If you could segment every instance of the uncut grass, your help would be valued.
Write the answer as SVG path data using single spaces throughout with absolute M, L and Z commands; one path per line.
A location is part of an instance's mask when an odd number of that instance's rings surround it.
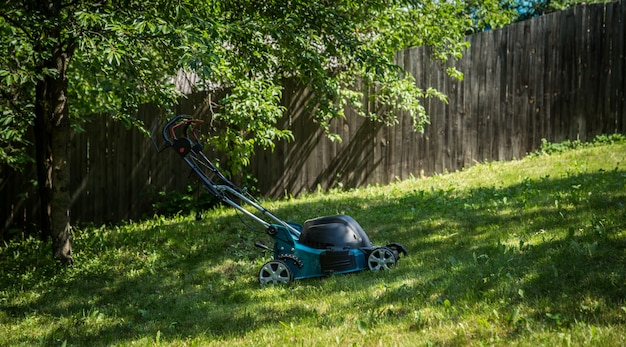
M 233 211 L 224 208 L 205 212 L 203 221 L 197 223 L 191 216 L 159 217 L 140 223 L 77 230 L 74 243 L 76 264 L 73 268 L 57 268 L 49 262 L 49 246 L 31 238 L 1 248 L 0 269 L 0 345 L 221 345 L 238 346 L 261 345 L 474 345 L 495 344 L 518 345 L 555 344 L 625 345 L 626 330 L 626 143 L 572 150 L 548 156 L 539 156 L 503 163 L 484 163 L 460 172 L 349 191 L 313 194 L 288 201 L 267 201 L 265 207 L 295 222 L 322 215 L 346 213 L 358 220 L 374 243 L 401 242 L 408 248 L 411 256 L 401 259 L 396 270 L 382 273 L 361 273 L 298 281 L 287 287 L 259 288 L 256 276 L 261 265 L 271 258 L 253 247 L 254 242 L 271 243 L 263 231 L 249 231 Z

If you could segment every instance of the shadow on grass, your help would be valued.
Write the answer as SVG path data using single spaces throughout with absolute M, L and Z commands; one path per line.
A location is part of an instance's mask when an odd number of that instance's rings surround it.
M 344 280 L 307 280 L 280 291 L 280 295 L 291 295 L 304 285 L 329 293 L 348 291 L 355 286 L 394 284 L 375 298 L 352 297 L 336 309 L 374 311 L 387 304 L 419 310 L 429 305 L 479 305 L 492 303 L 502 310 L 512 312 L 519 307 L 529 307 L 524 318 L 549 323 L 584 321 L 600 324 L 625 324 L 624 317 L 611 313 L 612 308 L 625 305 L 626 289 L 626 195 L 624 191 L 625 172 L 610 171 L 551 179 L 527 180 L 515 186 L 500 188 L 481 187 L 468 192 L 451 189 L 407 192 L 395 197 L 332 198 L 332 204 L 299 203 L 275 210 L 278 216 L 312 214 L 306 218 L 338 213 L 351 214 L 365 229 L 374 243 L 401 242 L 409 249 L 410 258 L 400 261 L 398 269 L 384 274 L 364 274 L 346 275 Z M 76 268 L 58 269 L 46 264 L 47 248 L 33 241 L 32 248 L 20 248 L 22 254 L 4 252 L 2 266 L 12 276 L 0 286 L 2 293 L 33 293 L 23 300 L 1 300 L 0 308 L 7 316 L 2 323 L 24 323 L 34 314 L 52 318 L 54 328 L 46 335 L 15 343 L 54 345 L 66 339 L 73 344 L 105 345 L 125 341 L 204 337 L 217 340 L 243 336 L 252 331 L 276 324 L 317 316 L 316 309 L 302 306 L 280 307 L 281 297 L 265 297 L 256 280 L 259 254 L 252 244 L 265 235 L 252 234 L 234 217 L 221 217 L 205 222 L 183 221 L 136 230 L 90 234 L 74 246 L 85 249 Z M 325 318 L 327 324 L 339 323 L 339 318 Z M 522 318 L 509 317 L 509 325 Z
M 404 224 L 403 219 L 416 221 L 414 226 L 401 227 L 401 242 L 407 243 L 413 256 L 421 257 L 424 266 L 410 268 L 416 277 L 426 276 L 408 288 L 401 285 L 372 306 L 387 302 L 399 304 L 417 299 L 429 303 L 442 304 L 447 300 L 450 305 L 462 307 L 480 307 L 483 303 L 501 308 L 507 315 L 501 319 L 514 326 L 522 320 L 541 322 L 549 326 L 564 326 L 578 322 L 600 325 L 626 324 L 626 316 L 619 310 L 626 305 L 626 207 L 626 175 L 622 170 L 579 175 L 556 179 L 544 178 L 504 188 L 482 187 L 456 197 L 453 191 L 414 192 L 403 197 L 392 208 L 407 210 L 407 206 L 415 206 L 414 218 L 405 217 L 397 222 Z M 514 316 L 523 311 L 528 316 Z

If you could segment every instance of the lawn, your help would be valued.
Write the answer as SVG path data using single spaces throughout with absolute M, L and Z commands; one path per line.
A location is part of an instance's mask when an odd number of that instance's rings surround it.
M 113 226 L 75 228 L 75 266 L 61 269 L 51 262 L 49 245 L 32 238 L 14 240 L 0 247 L 0 346 L 432 346 L 500 345 L 505 346 L 569 345 L 626 346 L 626 141 L 620 136 L 602 137 L 591 144 L 544 144 L 543 149 L 517 161 L 482 163 L 458 172 L 345 191 L 315 192 L 295 199 L 263 202 L 265 207 L 287 220 L 297 222 L 322 215 L 349 214 L 361 224 L 374 244 L 401 242 L 410 252 L 392 271 L 358 273 L 297 281 L 287 286 L 260 287 L 257 277 L 261 265 L 272 257 L 254 246 L 254 242 L 272 243 L 262 230 L 227 207 L 204 211 L 201 222 L 192 215 L 158 216 L 145 221 Z

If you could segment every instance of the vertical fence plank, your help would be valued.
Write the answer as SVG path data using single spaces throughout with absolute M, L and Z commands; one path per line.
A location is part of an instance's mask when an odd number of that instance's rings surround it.
M 508 37 L 508 30 L 503 29 L 494 31 L 492 54 L 495 61 L 495 66 L 493 72 L 493 76 L 491 80 L 493 84 L 494 90 L 492 97 L 493 109 L 493 134 L 494 138 L 492 142 L 491 153 L 491 159 L 498 160 L 503 160 L 507 157 L 504 152 L 504 145 L 507 135 L 502 131 L 501 126 L 506 112 L 507 104 L 506 99 L 507 87 L 506 83 L 507 79 L 507 56 L 506 52 Z
M 607 120 L 604 131 L 609 133 L 626 131 L 623 114 L 626 112 L 626 97 L 625 93 L 626 85 L 626 48 L 624 43 L 626 42 L 626 7 L 623 2 L 613 2 L 608 4 L 607 15 L 611 13 L 611 26 L 606 27 L 608 37 L 611 43 L 611 76 L 608 88 L 611 92 L 610 97 L 604 102 L 609 105 L 604 108 L 610 110 L 606 114 Z
M 541 115 L 543 111 L 544 77 L 546 71 L 544 58 L 546 49 L 544 37 L 547 30 L 544 25 L 545 19 L 540 17 L 536 23 L 530 27 L 530 38 L 529 40 L 532 44 L 530 60 L 529 91 L 528 105 L 529 109 L 529 115 L 528 138 L 525 150 L 528 151 L 537 147 L 540 143 L 541 134 L 545 131 Z
M 611 133 L 615 131 L 614 125 L 615 115 L 615 105 L 612 101 L 619 98 L 619 91 L 618 82 L 615 77 L 621 74 L 617 61 L 619 57 L 620 46 L 624 46 L 615 38 L 619 37 L 619 33 L 621 28 L 620 18 L 616 16 L 620 12 L 616 8 L 617 2 L 606 3 L 603 32 L 604 44 L 602 54 L 604 58 L 604 65 L 603 69 L 604 83 L 600 83 L 601 86 L 607 93 L 606 97 L 601 100 L 603 110 L 601 124 L 602 128 L 601 133 Z
M 463 84 L 464 92 L 466 96 L 464 106 L 465 111 L 464 116 L 464 122 L 463 126 L 466 131 L 464 135 L 463 141 L 465 149 L 465 166 L 469 166 L 473 165 L 475 160 L 480 160 L 480 156 L 477 151 L 478 125 L 478 112 L 477 108 L 478 102 L 478 70 L 475 63 L 480 59 L 479 53 L 475 47 L 479 42 L 479 36 L 473 36 L 469 37 L 470 46 L 464 57 L 468 63 L 467 67 L 466 78 Z

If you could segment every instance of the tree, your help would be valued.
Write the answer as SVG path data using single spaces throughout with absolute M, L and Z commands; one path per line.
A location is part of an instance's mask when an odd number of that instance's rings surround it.
M 466 0 L 465 5 L 466 11 L 472 20 L 472 29 L 467 33 L 473 33 L 498 28 L 509 24 L 515 19 L 516 15 L 517 0 Z
M 24 140 L 25 129 L 32 126 L 35 140 L 38 190 L 41 204 L 40 228 L 43 238 L 51 237 L 54 257 L 65 263 L 73 263 L 70 234 L 69 160 L 67 147 L 72 125 L 81 115 L 105 112 L 113 117 L 133 123 L 132 112 L 140 104 L 150 102 L 160 105 L 169 105 L 179 96 L 169 80 L 179 66 L 194 50 L 188 48 L 190 43 L 202 46 L 204 50 L 210 50 L 211 43 L 205 39 L 207 30 L 212 30 L 211 23 L 201 18 L 209 18 L 202 7 L 195 7 L 190 3 L 162 1 L 91 1 L 33 0 L 15 3 L 7 0 L 0 3 L 0 29 L 2 36 L 0 43 L 5 52 L 13 53 L 0 58 L 0 71 L 2 99 L 2 122 L 9 127 L 0 137 L 7 145 L 1 154 L 4 161 L 13 166 L 18 166 L 26 161 L 24 147 L 30 144 Z M 197 67 L 211 59 L 194 57 Z
M 548 13 L 565 9 L 583 3 L 595 3 L 611 1 L 612 0 L 517 0 L 514 7 L 516 11 L 517 16 L 513 21 L 520 21 L 543 15 Z
M 431 45 L 436 58 L 443 60 L 459 56 L 466 45 L 463 36 L 473 24 L 463 1 L 359 0 L 314 1 L 244 0 L 215 1 L 167 0 L 28 0 L 21 2 L 2 0 L 0 4 L 0 47 L 11 54 L 0 58 L 1 123 L 11 128 L 0 136 L 3 145 L 0 160 L 18 168 L 28 160 L 24 150 L 29 145 L 24 136 L 27 128 L 34 130 L 39 192 L 42 208 L 40 225 L 43 237 L 52 237 L 54 257 L 71 264 L 69 179 L 67 142 L 73 127 L 77 129 L 88 114 L 104 114 L 131 125 L 142 126 L 132 115 L 139 105 L 149 102 L 167 109 L 182 96 L 171 81 L 180 71 L 197 76 L 196 90 L 213 91 L 220 89 L 226 94 L 212 120 L 221 125 L 213 142 L 232 156 L 233 171 L 240 170 L 256 146 L 272 147 L 275 141 L 292 138 L 289 130 L 275 127 L 283 111 L 280 102 L 283 80 L 291 79 L 309 87 L 315 93 L 315 118 L 331 137 L 338 138 L 328 130 L 331 120 L 343 116 L 344 107 L 351 107 L 372 120 L 395 125 L 398 115 L 393 110 L 404 110 L 412 119 L 417 131 L 429 121 L 420 103 L 423 98 L 435 96 L 445 100 L 445 96 L 428 86 L 417 86 L 413 78 L 395 65 L 393 59 L 398 50 L 409 46 Z M 381 107 L 371 112 L 362 105 L 373 101 Z M 357 80 L 368 87 L 368 94 L 354 87 Z

